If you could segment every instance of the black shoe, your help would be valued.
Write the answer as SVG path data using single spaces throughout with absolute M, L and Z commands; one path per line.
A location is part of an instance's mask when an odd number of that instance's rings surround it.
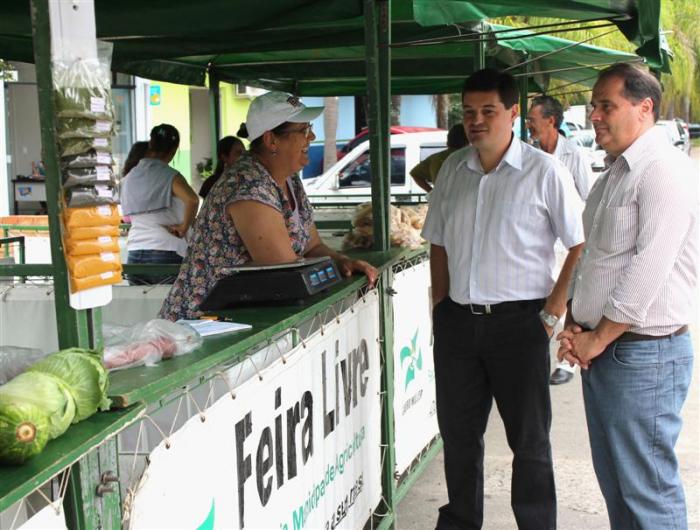
M 564 384 L 572 380 L 573 376 L 573 373 L 560 368 L 557 368 L 551 375 L 549 381 L 549 385 L 557 385 Z

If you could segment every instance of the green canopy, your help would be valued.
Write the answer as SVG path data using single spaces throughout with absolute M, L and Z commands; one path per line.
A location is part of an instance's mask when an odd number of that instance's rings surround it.
M 95 0 L 97 36 L 114 44 L 113 69 L 151 79 L 203 86 L 208 72 L 226 81 L 293 91 L 303 95 L 332 95 L 358 94 L 366 92 L 363 0 L 150 0 L 146 2 L 134 0 Z M 658 0 L 629 0 L 622 2 L 603 0 L 494 0 L 487 2 L 465 2 L 461 0 L 392 0 L 392 92 L 405 94 L 455 92 L 466 75 L 475 69 L 478 32 L 474 30 L 480 19 L 508 14 L 554 16 L 568 18 L 612 18 L 629 38 L 650 50 L 656 41 L 640 29 L 654 26 L 658 38 Z M 548 72 L 537 78 L 543 88 L 549 74 L 572 82 L 593 75 L 594 71 L 574 73 L 566 69 L 578 66 L 590 67 L 633 58 L 629 54 L 583 45 L 566 49 L 571 43 L 563 39 L 532 35 L 523 30 L 517 35 L 490 36 L 487 64 L 502 69 L 526 58 L 530 59 L 560 50 L 530 65 L 530 70 Z M 0 58 L 33 62 L 29 1 L 10 1 L 0 6 Z M 440 42 L 425 46 L 415 44 L 426 39 Z
M 608 19 L 614 21 L 626 38 L 637 45 L 637 54 L 645 59 L 651 68 L 668 72 L 669 52 L 661 38 L 660 25 L 660 0 L 627 0 L 623 1 L 607 0 L 491 0 L 474 2 L 462 0 L 413 0 L 414 17 L 417 22 L 425 26 L 458 23 L 465 21 L 510 16 L 534 16 L 581 20 L 597 18 Z
M 365 93 L 365 55 L 363 46 L 340 47 L 253 53 L 224 54 L 211 58 L 210 68 L 223 80 L 267 88 L 291 91 L 304 95 L 344 95 Z M 528 59 L 528 69 L 515 67 L 512 74 L 533 76 L 540 90 L 547 87 L 550 77 L 591 86 L 599 67 L 616 62 L 639 60 L 635 55 L 542 35 L 537 36 L 528 31 L 493 25 L 485 28 L 506 32 L 495 34 L 489 31 L 484 37 L 487 43 L 487 65 L 501 69 L 508 68 Z M 449 42 L 434 45 L 397 47 L 392 50 L 392 91 L 396 94 L 458 92 L 465 77 L 476 68 L 476 44 L 468 42 Z M 183 58 L 194 65 L 203 58 Z

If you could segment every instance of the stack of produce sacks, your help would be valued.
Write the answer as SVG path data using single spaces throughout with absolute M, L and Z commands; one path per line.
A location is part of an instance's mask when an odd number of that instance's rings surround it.
M 72 293 L 121 281 L 121 263 L 117 241 L 119 218 L 116 208 L 118 201 L 118 182 L 114 171 L 111 150 L 111 138 L 114 134 L 110 63 L 109 53 L 103 53 L 99 59 L 76 58 L 71 61 L 58 61 L 54 63 L 54 98 L 56 110 L 56 128 L 61 169 L 64 204 L 64 249 L 70 273 L 70 289 Z
M 414 206 L 404 206 L 398 207 L 390 206 L 390 241 L 392 246 L 415 249 L 420 247 L 424 242 L 420 235 L 427 212 L 427 205 L 418 205 Z M 358 206 L 352 221 L 353 227 L 343 240 L 343 249 L 370 249 L 373 244 L 373 220 L 371 203 L 365 203 Z
M 111 98 L 111 79 L 109 67 L 109 60 L 106 56 L 103 60 L 78 59 L 54 64 L 54 98 L 56 109 L 56 125 L 59 152 L 61 159 L 62 180 L 67 207 L 92 206 L 102 204 L 114 204 L 118 202 L 117 180 L 113 170 L 111 154 L 111 138 L 113 134 L 113 108 Z
M 84 420 L 99 410 L 108 410 L 110 402 L 107 397 L 108 377 L 99 353 L 90 350 L 71 348 L 47 356 L 24 372 L 0 387 L 0 463 L 19 464 L 42 451 L 48 441 L 62 435 L 71 424 Z
M 118 242 L 120 217 L 117 207 L 104 205 L 82 208 L 68 208 L 63 214 L 63 235 L 64 251 L 69 272 L 71 293 L 95 287 L 117 283 L 122 279 L 121 273 L 122 269 Z

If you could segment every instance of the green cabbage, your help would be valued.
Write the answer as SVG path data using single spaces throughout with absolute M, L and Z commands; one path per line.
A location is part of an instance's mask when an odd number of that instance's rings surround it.
M 49 419 L 42 409 L 31 403 L 11 401 L 0 397 L 0 463 L 9 464 L 19 464 L 42 451 L 49 439 Z
M 21 404 L 26 403 L 34 406 L 49 417 L 49 439 L 54 439 L 66 431 L 75 417 L 76 409 L 75 401 L 67 385 L 60 379 L 50 374 L 39 372 L 28 371 L 19 375 L 4 385 L 0 386 L 0 403 L 10 403 Z
M 71 348 L 60 351 L 45 358 L 32 366 L 28 372 L 39 372 L 49 374 L 61 379 L 67 386 L 74 399 L 76 407 L 76 412 L 73 424 L 86 419 L 98 410 L 108 410 L 110 403 L 107 397 L 108 377 L 107 372 L 102 362 L 100 354 L 92 351 L 78 348 Z

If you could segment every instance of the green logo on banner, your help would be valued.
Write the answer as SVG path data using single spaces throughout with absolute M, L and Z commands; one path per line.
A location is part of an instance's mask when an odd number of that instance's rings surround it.
M 422 352 L 420 349 L 416 352 L 416 346 L 418 334 L 418 329 L 417 328 L 409 346 L 404 346 L 400 353 L 400 361 L 402 369 L 406 365 L 404 386 L 404 390 L 408 387 L 409 383 L 414 379 L 416 370 L 422 369 Z
M 215 512 L 215 502 L 212 498 L 211 507 L 209 513 L 206 519 L 196 530 L 214 530 Z

